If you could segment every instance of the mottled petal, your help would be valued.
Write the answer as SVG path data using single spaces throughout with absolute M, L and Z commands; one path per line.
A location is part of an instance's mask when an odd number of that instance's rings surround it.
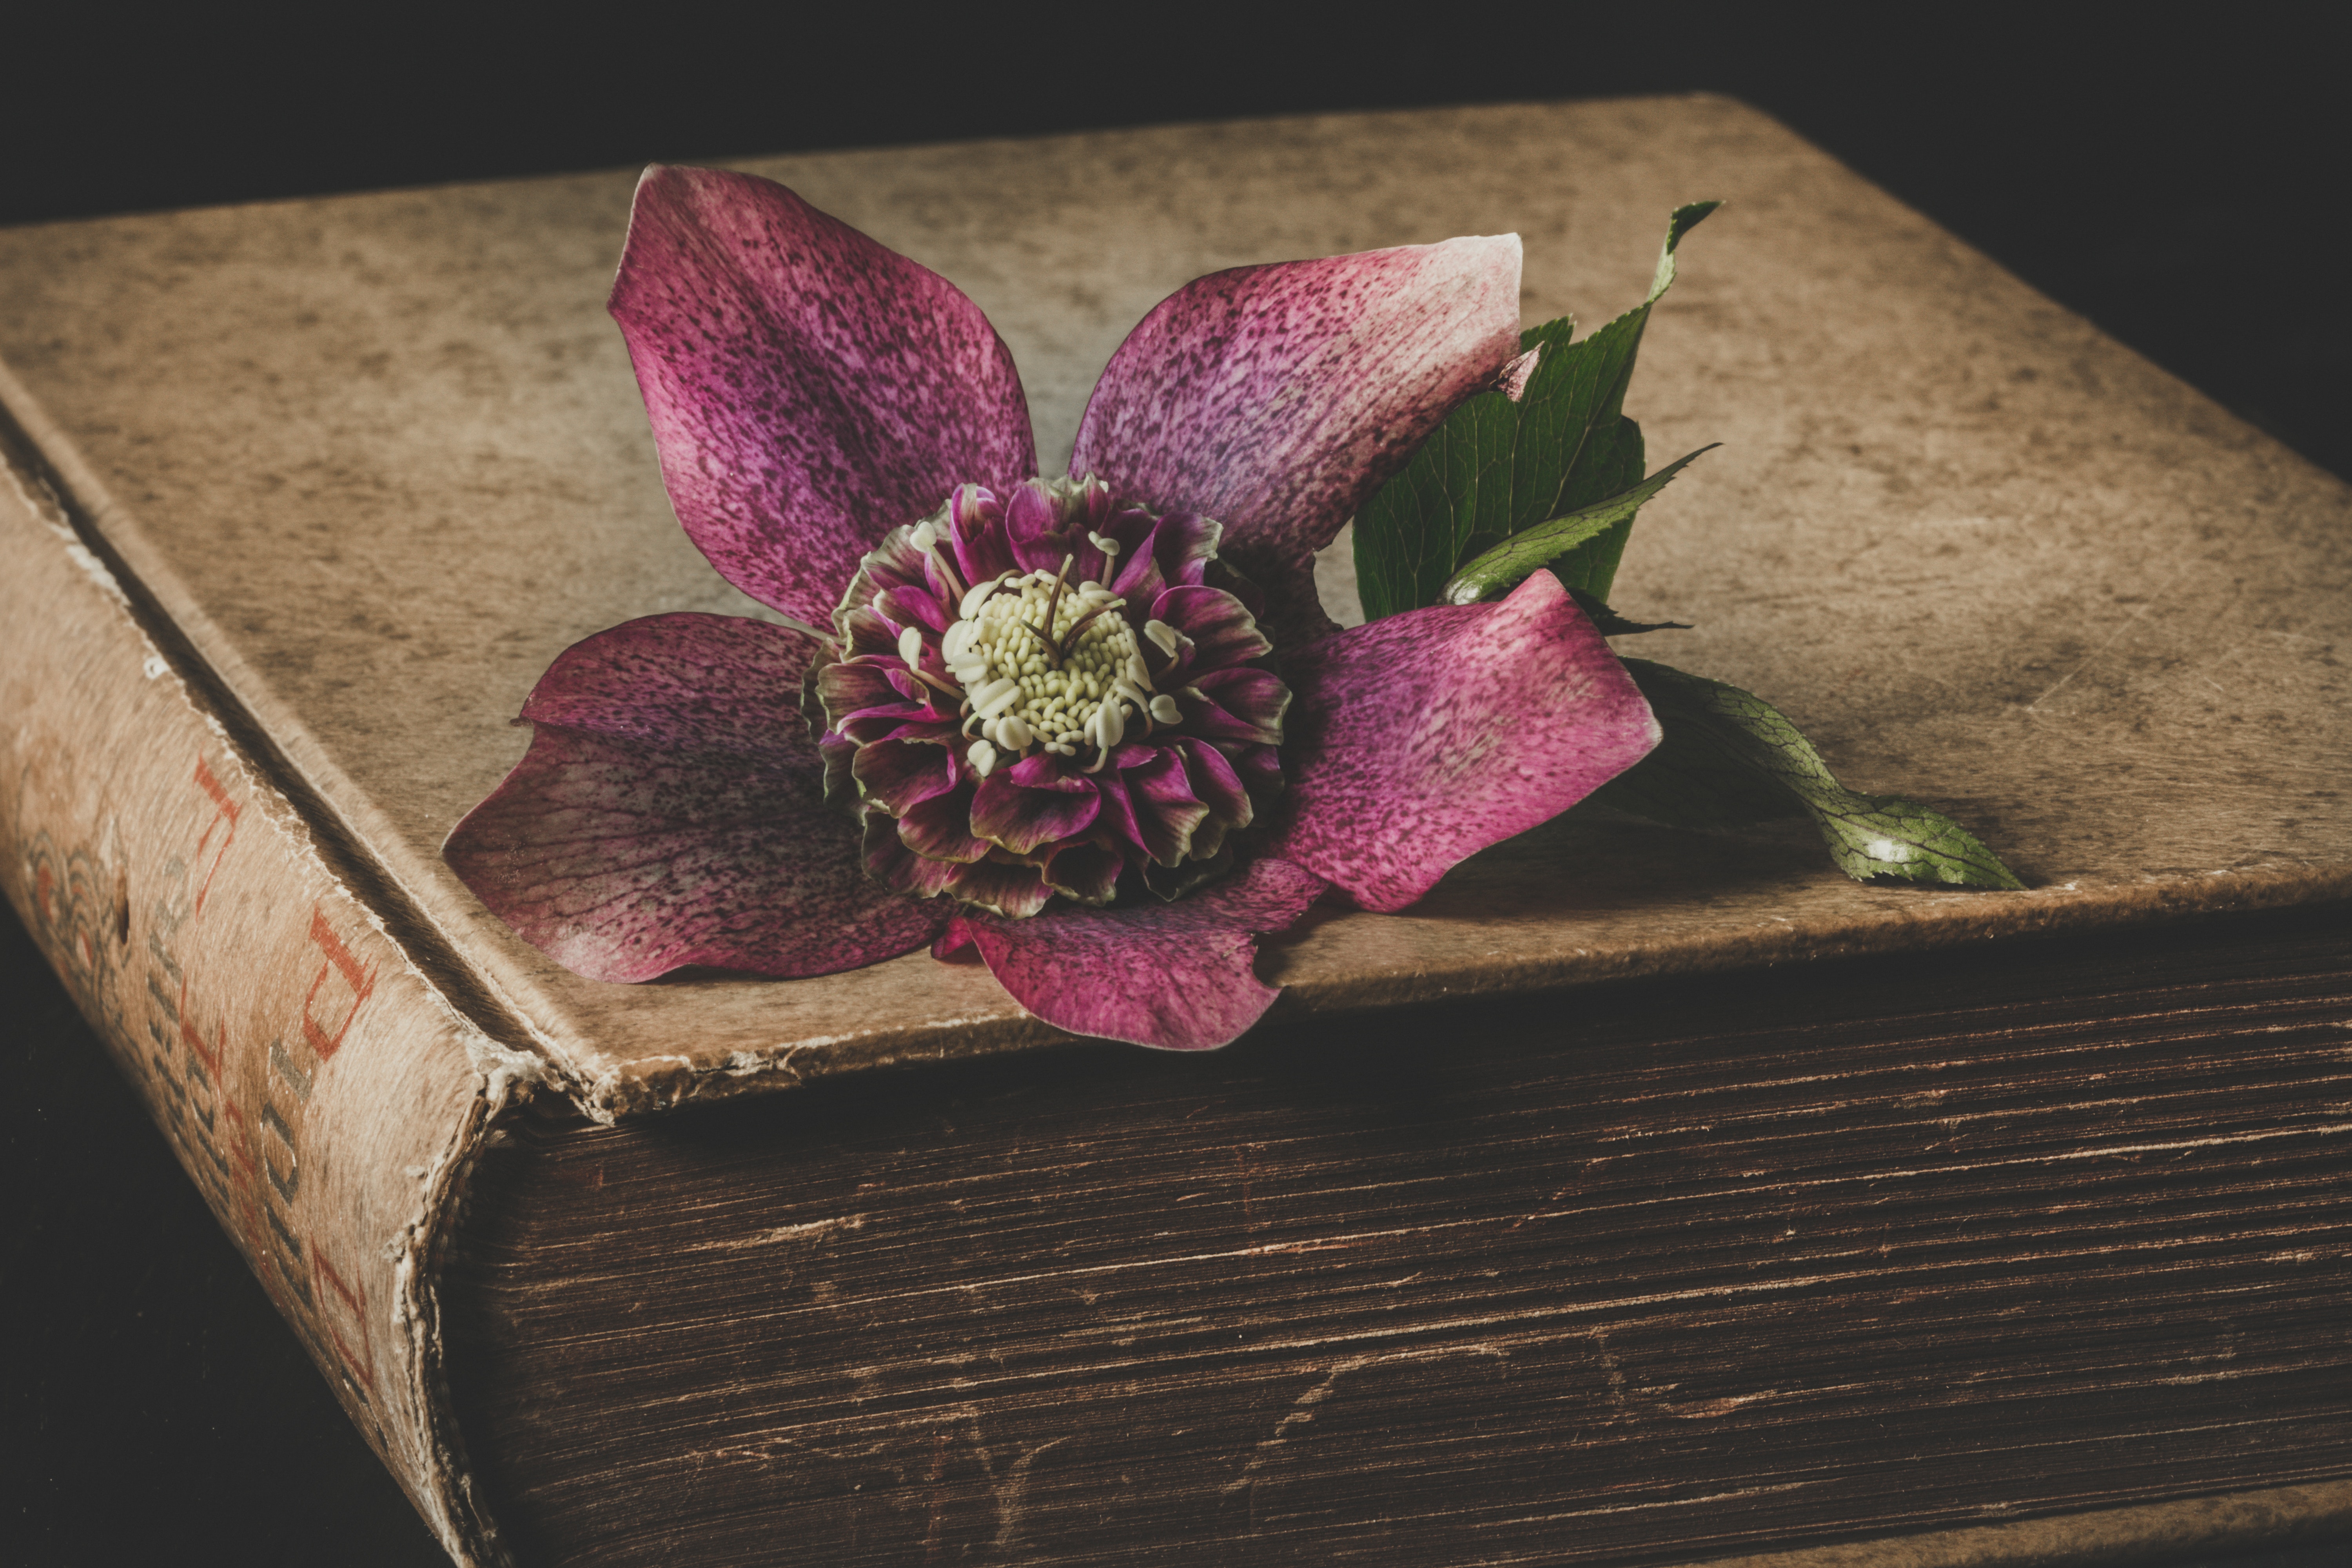
M 1031 1014 L 1072 1033 L 1172 1049 L 1207 1049 L 1228 1044 L 1254 1024 L 1278 994 L 1251 973 L 1255 935 L 1288 929 L 1322 890 L 1323 881 L 1294 865 L 1270 858 L 1255 862 L 1244 874 L 1172 903 L 1109 910 L 1062 909 L 1038 920 L 1005 921 L 961 911 L 932 948 L 941 958 L 972 944 L 1007 991 Z
M 1492 384 L 1498 369 L 1517 352 L 1520 241 L 1508 236 L 1457 239 L 1317 260 L 1237 268 L 1200 279 L 1159 305 L 1129 335 L 1108 365 L 1082 418 L 1070 471 L 1100 475 L 1118 494 L 1157 507 L 1195 510 L 1224 524 L 1223 552 L 1267 590 L 1276 641 L 1286 649 L 1330 626 L 1314 602 L 1310 559 L 1463 398 Z
M 1081 834 L 1094 822 L 1103 805 L 1098 792 L 1090 786 L 1076 792 L 1024 787 L 1000 773 L 982 781 L 976 791 L 971 819 L 972 829 L 1014 855 L 1029 855 L 1045 845 Z
M 641 180 L 610 307 L 625 337 L 645 397 L 671 499 L 685 529 L 722 574 L 761 601 L 815 625 L 825 625 L 863 555 L 887 530 L 932 513 L 964 479 L 1005 487 L 1035 471 L 1025 403 L 1010 354 L 976 305 L 944 279 L 818 211 L 779 185 L 744 174 L 655 166 Z
M 586 638 L 558 656 L 522 706 L 521 719 L 596 731 L 672 750 L 717 750 L 772 758 L 784 766 L 813 754 L 798 707 L 807 674 L 823 650 L 818 641 L 796 630 L 745 618 L 681 611 L 629 621 Z
M 1339 886 L 1367 908 L 1387 911 L 1412 904 L 1463 858 L 1555 816 L 1648 752 L 1660 730 L 1629 675 L 1550 573 L 1537 572 L 1501 603 L 1424 608 L 1349 630 L 1285 661 L 1294 696 L 1283 760 L 1288 795 L 1275 817 L 1271 848 Z
M 567 968 L 595 981 L 638 982 L 691 964 L 792 978 L 856 968 L 919 947 L 939 929 L 946 909 L 912 902 L 869 879 L 861 865 L 857 833 L 818 798 L 816 755 L 797 725 L 787 728 L 808 750 L 797 765 L 739 752 L 665 750 L 614 734 L 541 722 L 522 763 L 451 833 L 443 854 L 461 879 L 510 928 Z

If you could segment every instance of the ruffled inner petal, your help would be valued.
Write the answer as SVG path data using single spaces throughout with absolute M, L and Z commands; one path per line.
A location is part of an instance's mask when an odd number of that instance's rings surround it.
M 1192 684 L 1177 694 L 1176 700 L 1192 731 L 1209 737 L 1277 745 L 1284 740 L 1285 716 L 1292 699 L 1286 684 L 1265 670 L 1246 668 L 1192 672 Z
M 1024 787 L 1000 773 L 982 781 L 975 794 L 971 820 L 972 830 L 1015 855 L 1029 855 L 1051 843 L 1077 836 L 1092 826 L 1102 807 L 1101 795 L 1091 786 L 1074 792 Z
M 1213 587 L 1184 585 L 1164 591 L 1154 603 L 1151 614 L 1194 644 L 1191 668 L 1199 671 L 1220 669 L 1257 658 L 1272 651 L 1272 646 L 1243 603 L 1232 594 Z
M 866 745 L 853 763 L 853 773 L 865 795 L 894 815 L 902 815 L 914 805 L 954 789 L 960 773 L 949 747 L 925 741 L 884 739 Z

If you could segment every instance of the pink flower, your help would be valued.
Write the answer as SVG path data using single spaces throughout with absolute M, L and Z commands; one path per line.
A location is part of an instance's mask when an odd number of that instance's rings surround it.
M 1255 935 L 1284 930 L 1329 888 L 1374 910 L 1404 908 L 1463 858 L 1555 816 L 1649 751 L 1659 731 L 1623 667 L 1547 573 L 1496 603 L 1430 608 L 1339 632 L 1318 606 L 1311 558 L 1463 397 L 1491 385 L 1516 352 L 1519 242 L 1507 235 L 1227 271 L 1196 280 L 1153 310 L 1111 359 L 1081 420 L 1069 480 L 1038 480 L 1024 398 L 1008 352 L 977 308 L 950 283 L 758 178 L 717 171 L 653 168 L 641 183 L 611 308 L 629 343 L 676 511 L 695 542 L 729 580 L 803 626 L 682 613 L 630 621 L 567 649 L 524 704 L 533 743 L 512 774 L 450 834 L 447 860 L 491 910 L 559 962 L 591 979 L 637 982 L 688 964 L 789 977 L 856 968 L 929 943 L 941 957 L 971 945 L 1024 1007 L 1069 1031 L 1183 1049 L 1222 1046 L 1254 1023 L 1276 994 L 1251 973 Z

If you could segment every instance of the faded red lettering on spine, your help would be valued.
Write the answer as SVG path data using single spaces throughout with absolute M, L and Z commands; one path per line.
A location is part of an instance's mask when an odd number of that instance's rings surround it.
M 214 804 L 215 815 L 207 824 L 199 840 L 196 853 L 201 856 L 216 830 L 225 827 L 219 848 L 215 852 L 196 895 L 193 912 L 200 912 L 212 880 L 235 837 L 239 809 L 200 752 L 196 760 L 194 780 Z
M 304 1001 L 302 1023 L 306 1039 L 321 1060 L 331 1058 L 372 991 L 374 976 L 373 969 L 364 969 L 326 921 L 322 912 L 315 907 L 309 935 L 325 957 Z M 352 997 L 331 1032 L 316 1016 L 320 993 L 331 974 L 340 974 Z
M 320 1315 L 337 1350 L 372 1399 L 375 1391 L 363 1286 L 347 1283 L 326 1258 L 326 1250 L 315 1235 L 310 1237 L 310 1248 L 316 1278 L 341 1301 L 356 1325 L 360 1344 L 356 1352 L 329 1314 L 323 1311 Z

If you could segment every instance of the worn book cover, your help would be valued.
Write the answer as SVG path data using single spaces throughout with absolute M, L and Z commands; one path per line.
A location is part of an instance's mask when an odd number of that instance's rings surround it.
M 1173 1185 L 1139 1187 L 1044 1253 L 964 1256 L 917 1199 L 839 1211 L 868 1183 L 915 1194 L 918 1145 L 902 1128 L 830 1145 L 787 1098 L 879 1115 L 857 1098 L 1050 1085 L 1065 1150 L 1082 1141 L 1106 1046 L 1074 1053 L 982 971 L 915 954 L 868 970 L 789 984 L 691 977 L 604 986 L 572 975 L 485 911 L 440 859 L 446 831 L 520 755 L 509 718 L 554 654 L 608 625 L 668 609 L 756 614 L 677 530 L 634 381 L 604 308 L 635 172 L 51 226 L 0 234 L 0 400 L 10 480 L 0 832 L 9 892 L 296 1331 L 456 1557 L 630 1561 L 730 1538 L 701 1524 L 755 1497 L 756 1529 L 836 1527 L 885 1560 L 911 1542 L 1025 1560 L 1114 1549 L 1081 1524 L 1166 1460 L 1132 1546 L 1218 1543 L 1242 1556 L 1356 1542 L 1361 1550 L 1638 1562 L 1901 1533 L 1986 1556 L 2031 1540 L 1986 1521 L 2231 1492 L 2265 1520 L 2336 1517 L 2352 1405 L 2340 1335 L 2286 1334 L 2248 1375 L 2300 1381 L 2305 1403 L 2230 1460 L 1941 1500 L 1904 1474 L 1839 1489 L 1835 1444 L 1763 1476 L 1740 1466 L 1768 1434 L 1857 1427 L 1906 1407 L 1884 1386 L 1842 1408 L 1836 1360 L 1805 1363 L 1801 1390 L 1717 1365 L 1713 1393 L 1679 1393 L 1667 1367 L 1711 1331 L 1710 1311 L 1809 1317 L 1821 1347 L 1839 1331 L 1805 1302 L 1936 1297 L 1935 1269 L 1897 1248 L 1858 1265 L 1859 1209 L 1841 1210 L 1837 1268 L 1800 1252 L 1688 1282 L 1621 1265 L 1649 1232 L 1583 1254 L 1572 1198 L 1615 1182 L 1596 1147 L 1493 1134 L 1493 1161 L 1529 1156 L 1548 1189 L 1458 1194 L 1416 1165 L 1425 1222 L 1459 1208 L 1440 1290 L 1365 1314 L 1352 1295 L 1436 1256 L 1361 1207 L 1307 1199 L 1423 1157 L 1413 1137 L 1356 1130 L 1253 1193 L 1250 1151 L 1290 1141 L 1255 1067 L 1186 1084 L 1224 1123 L 1213 1188 L 1159 1081 L 1097 1082 L 1096 1116 Z M 1738 105 L 1673 99 L 1327 118 L 770 160 L 749 165 L 957 282 L 1012 345 L 1052 472 L 1068 451 L 1085 390 L 1135 320 L 1191 278 L 1242 263 L 1516 229 L 1527 252 L 1523 320 L 1601 322 L 1642 296 L 1664 214 L 1726 197 L 1652 322 L 1630 411 L 1654 451 L 1723 443 L 1643 514 L 1616 597 L 1643 615 L 1689 623 L 1662 657 L 1769 696 L 1853 786 L 1928 800 L 1972 826 L 2028 883 L 2014 894 L 1856 884 L 1830 868 L 1808 833 L 1689 834 L 1626 821 L 1568 819 L 1497 847 L 1400 916 L 1329 912 L 1265 948 L 1259 972 L 1285 994 L 1261 1032 L 1328 1050 L 1332 1030 L 1410 1035 L 1399 1050 L 1461 1051 L 1468 1018 L 1496 1036 L 1483 1095 L 1573 1063 L 1582 1010 L 1635 1051 L 1625 983 L 1729 1001 L 1760 965 L 1958 962 L 2032 937 L 2145 932 L 2151 952 L 2172 916 L 2325 908 L 2352 893 L 2342 639 L 2352 494 L 1788 134 Z M 556 1257 L 619 1255 L 620 1211 L 568 1237 L 478 1213 L 550 1213 L 553 1173 L 630 1170 L 665 1247 L 768 1273 L 843 1338 L 824 1363 L 695 1380 L 697 1348 L 643 1382 L 689 1403 L 765 1387 L 699 1435 L 656 1422 L 533 1449 L 515 1308 Z M 2341 1182 L 2341 986 L 2308 978 L 2267 1027 L 2281 1076 L 2201 1133 L 2189 1100 L 2159 1139 L 2126 1137 L 2133 1112 L 2053 1135 L 2033 1159 L 2132 1163 L 2210 1145 L 2257 1206 L 2275 1153 L 2286 1205 L 2271 1241 L 2185 1246 L 2299 1323 L 2345 1283 L 2344 1216 L 2326 1206 Z M 1096 1289 L 1087 1269 L 1174 1268 L 1150 1237 L 1193 1232 L 1129 1216 L 1232 1196 L 1240 1257 L 1352 1255 L 1295 1292 L 1279 1343 L 1192 1412 L 1151 1376 L 1187 1335 L 1263 1329 L 1248 1292 L 1181 1311 L 1188 1276 L 1129 1297 Z M 1398 1507 L 1349 1509 L 1307 1431 L 1356 1382 L 1375 1408 L 1446 1390 L 1458 1414 L 1383 1453 L 1417 1467 Z M 905 1308 L 872 1304 L 942 1290 L 986 1323 L 950 1315 L 911 1336 L 906 1353 L 1032 1359 L 1034 1380 L 868 1374 Z M 1031 1329 L 1102 1345 L 1127 1336 L 1137 1369 L 1088 1363 L 1092 1439 L 1049 1437 L 1055 1362 Z M 1689 1436 L 1586 1475 L 1539 1462 L 1626 1401 Z M 1912 1175 L 1955 1168 L 1960 1133 L 1910 1083 L 1886 1101 Z M 1476 1409 L 1508 1408 L 1476 1520 L 1448 1503 L 1436 1455 L 1480 1455 Z M 740 1161 L 775 1186 L 730 1220 L 679 1194 Z M 1695 1304 L 1656 1330 L 1634 1384 L 1606 1346 L 1616 1322 Z M 1728 1146 L 1704 1141 L 1618 1193 L 1671 1184 Z M 992 1172 L 1045 1204 L 1076 1162 Z M 2085 1059 L 2035 1081 L 2035 1104 L 2074 1103 Z M 586 1299 L 543 1342 L 612 1334 Z M 2165 1055 L 2149 1081 L 2184 1088 L 2207 1058 Z M 1609 1091 L 1650 1118 L 1672 1079 Z M 1688 1082 L 1754 1098 L 1764 1069 Z M 833 1163 L 762 1165 L 793 1136 Z M 1946 1218 L 1971 1214 L 1965 1183 L 1931 1184 Z M 1786 1189 L 1749 1217 L 1825 1212 Z M 1290 1205 L 1274 1242 L 1256 1236 L 1260 1204 Z M 1351 597 L 1337 551 L 1326 587 L 1335 612 Z

